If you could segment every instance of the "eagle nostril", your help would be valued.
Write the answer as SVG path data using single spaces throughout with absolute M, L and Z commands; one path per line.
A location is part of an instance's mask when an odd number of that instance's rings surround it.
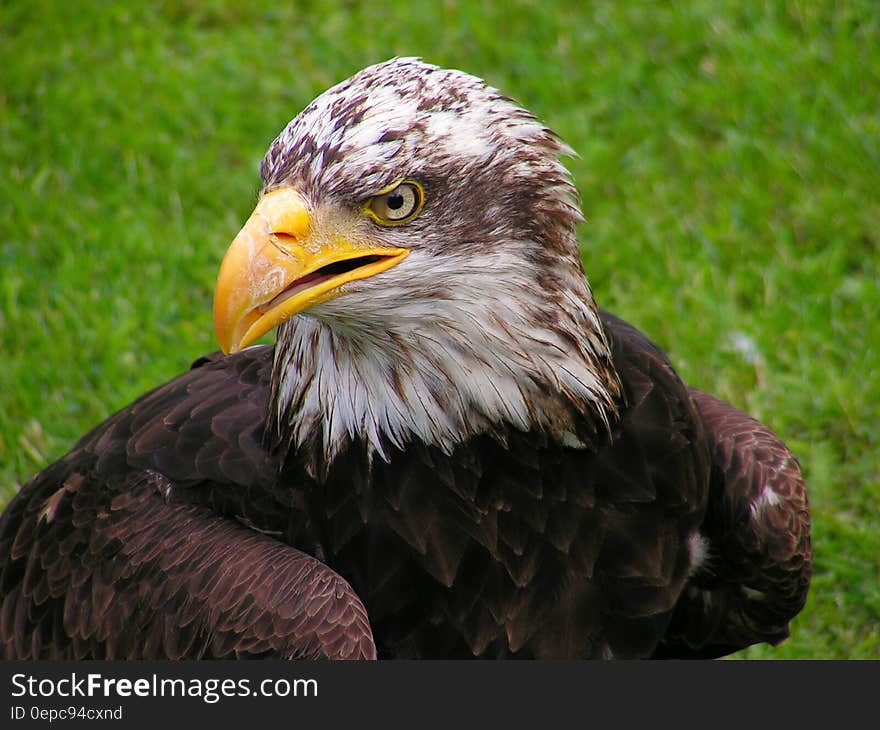
M 289 233 L 283 232 L 272 232 L 271 237 L 274 242 L 283 246 L 291 244 L 296 243 L 297 237 Z
M 282 254 L 290 258 L 298 258 L 294 255 L 293 251 L 297 245 L 297 238 L 289 233 L 277 232 L 272 232 L 269 238 L 269 242 L 273 246 Z

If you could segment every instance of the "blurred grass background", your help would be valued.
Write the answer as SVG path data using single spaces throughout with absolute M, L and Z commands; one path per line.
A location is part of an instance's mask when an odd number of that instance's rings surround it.
M 599 303 L 644 329 L 667 350 L 686 381 L 721 396 L 770 424 L 796 452 L 809 480 L 814 526 L 815 576 L 807 608 L 793 624 L 793 637 L 778 649 L 754 648 L 739 655 L 752 658 L 880 658 L 880 477 L 877 472 L 880 413 L 880 8 L 876 2 L 527 2 L 273 2 L 185 2 L 123 3 L 3 2 L 0 6 L 0 493 L 0 505 L 33 473 L 64 453 L 79 435 L 146 390 L 182 372 L 199 354 L 216 349 L 211 324 L 212 289 L 221 255 L 256 201 L 258 161 L 278 130 L 319 92 L 364 66 L 397 55 L 414 55 L 479 74 L 535 112 L 580 153 L 571 163 L 588 221 L 581 230 L 585 265 Z

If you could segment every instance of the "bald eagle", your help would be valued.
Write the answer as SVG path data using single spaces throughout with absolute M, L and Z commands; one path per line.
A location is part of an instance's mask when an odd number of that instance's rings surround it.
M 6 658 L 433 657 L 550 658 L 716 657 L 758 642 L 779 643 L 805 601 L 812 566 L 807 498 L 798 463 L 777 435 L 731 406 L 683 384 L 663 352 L 635 328 L 597 308 L 582 267 L 575 230 L 580 215 L 575 188 L 559 157 L 572 152 L 536 118 L 476 77 L 400 57 L 361 71 L 318 97 L 281 132 L 262 161 L 260 201 L 222 261 L 213 310 L 222 352 L 198 359 L 188 372 L 144 395 L 81 438 L 68 454 L 31 479 L 11 502 L 0 520 L 0 646 Z M 248 346 L 277 327 L 276 346 Z

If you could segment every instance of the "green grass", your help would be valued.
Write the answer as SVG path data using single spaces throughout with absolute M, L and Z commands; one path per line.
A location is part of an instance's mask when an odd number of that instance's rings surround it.
M 642 327 L 666 349 L 687 381 L 729 400 L 770 424 L 798 454 L 811 488 L 816 572 L 808 604 L 783 647 L 749 649 L 744 657 L 880 658 L 880 443 L 880 10 L 874 2 L 646 3 L 442 2 L 427 8 L 415 2 L 257 3 L 75 3 L 7 2 L 0 5 L 0 390 L 0 502 L 36 471 L 64 453 L 78 435 L 149 388 L 175 376 L 200 354 L 215 349 L 211 320 L 212 287 L 222 253 L 254 204 L 259 160 L 271 139 L 315 94 L 363 66 L 401 53 L 480 74 L 537 113 L 581 154 L 572 164 L 588 220 L 581 230 L 586 267 L 599 303 Z

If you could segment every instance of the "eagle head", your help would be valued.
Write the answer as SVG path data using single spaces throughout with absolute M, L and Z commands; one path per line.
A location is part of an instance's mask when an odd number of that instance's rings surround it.
M 268 150 L 261 167 L 262 189 L 258 205 L 224 258 L 217 284 L 214 313 L 218 339 L 225 352 L 236 352 L 278 326 L 269 421 L 282 450 L 311 448 L 317 462 L 328 463 L 345 443 L 359 442 L 385 459 L 415 438 L 449 452 L 462 440 L 481 434 L 503 434 L 505 429 L 544 430 L 577 448 L 614 416 L 619 386 L 594 301 L 583 271 L 575 231 L 580 215 L 576 190 L 559 157 L 572 152 L 536 118 L 478 78 L 408 58 L 397 58 L 365 69 L 320 95 L 287 125 Z

